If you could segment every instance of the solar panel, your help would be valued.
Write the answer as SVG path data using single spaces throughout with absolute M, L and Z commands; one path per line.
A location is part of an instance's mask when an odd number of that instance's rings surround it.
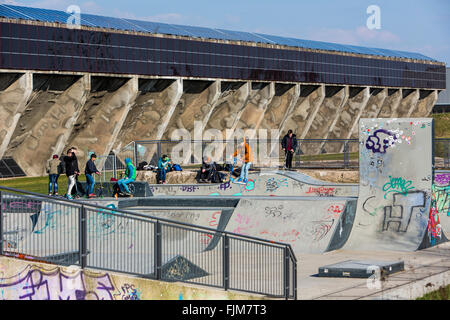
M 347 45 L 318 41 L 306 40 L 256 33 L 190 26 L 186 26 L 171 24 L 110 17 L 88 14 L 81 14 L 81 25 L 91 27 L 92 26 L 111 29 L 142 32 L 154 33 L 212 39 L 253 42 L 283 45 L 303 48 L 354 53 L 390 57 L 396 57 L 435 61 L 437 61 L 421 54 L 417 53 L 394 50 Z M 66 23 L 71 16 L 63 11 L 25 7 L 12 5 L 0 4 L 0 16 L 5 18 L 34 20 L 47 22 Z
M 14 159 L 7 157 L 5 158 L 0 159 L 0 178 L 12 177 L 25 176 L 25 174 L 21 168 L 18 165 Z
M 92 26 L 96 27 L 114 29 L 120 30 L 137 31 L 145 31 L 143 30 L 136 30 L 136 26 L 135 26 L 124 20 L 119 18 L 109 18 L 102 16 L 95 15 L 89 14 L 81 14 L 80 16 L 82 22 L 86 22 L 88 26 Z
M 214 29 L 202 27 L 189 26 L 185 26 L 173 25 L 183 29 L 187 32 L 193 37 L 203 38 L 210 39 L 220 39 L 223 37 L 223 33 Z

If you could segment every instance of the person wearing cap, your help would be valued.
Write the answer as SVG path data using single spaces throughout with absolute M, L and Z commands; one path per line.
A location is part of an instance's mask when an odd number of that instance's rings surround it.
M 49 196 L 56 195 L 57 197 L 58 193 L 58 184 L 57 182 L 59 177 L 58 166 L 60 162 L 58 155 L 53 155 L 52 159 L 48 161 L 47 166 L 47 173 L 49 174 L 49 178 L 48 191 Z
M 97 157 L 95 153 L 92 153 L 90 157 L 86 164 L 85 170 L 86 184 L 87 182 L 86 189 L 86 196 L 90 198 L 95 197 L 95 195 L 93 191 L 94 190 L 95 180 L 93 174 L 101 175 L 95 164 L 96 157 Z
M 130 158 L 125 158 L 126 169 L 124 173 L 125 177 L 119 180 L 118 183 L 121 192 L 126 194 L 128 195 L 132 195 L 127 185 L 132 182 L 135 181 L 136 177 L 136 169 L 132 162 Z
M 159 175 L 159 183 L 161 184 L 165 184 L 166 182 L 166 175 L 168 171 L 169 173 L 171 166 L 171 162 L 170 158 L 166 155 L 165 154 L 159 159 L 158 163 Z

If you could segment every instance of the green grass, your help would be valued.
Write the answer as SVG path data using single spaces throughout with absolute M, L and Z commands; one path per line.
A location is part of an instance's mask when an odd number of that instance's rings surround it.
M 0 180 L 0 186 L 18 189 L 37 193 L 44 194 L 48 194 L 48 176 L 41 177 L 27 177 L 10 179 Z M 64 195 L 66 191 L 67 187 L 67 180 L 68 180 L 66 175 L 60 175 L 58 179 L 58 191 L 59 195 Z M 86 181 L 84 175 L 80 175 L 79 181 L 83 182 Z
M 437 290 L 424 295 L 425 296 L 415 299 L 418 300 L 450 300 L 450 285 L 449 285 L 445 287 L 441 287 Z
M 341 153 L 337 153 L 339 154 L 330 154 L 310 155 L 301 155 L 299 159 L 301 161 L 308 161 L 329 160 L 344 160 L 345 155 Z M 358 159 L 359 155 L 358 152 L 351 152 L 353 153 L 348 153 L 348 159 L 350 160 L 354 160 Z M 298 160 L 298 156 L 296 156 L 295 159 Z
M 443 113 L 439 114 L 433 114 L 432 117 L 434 121 L 435 138 L 450 138 L 450 113 Z

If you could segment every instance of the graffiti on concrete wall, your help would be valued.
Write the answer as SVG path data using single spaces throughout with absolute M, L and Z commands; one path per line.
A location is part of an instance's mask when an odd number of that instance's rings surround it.
M 424 192 L 418 191 L 420 192 L 412 192 L 405 194 L 401 193 L 397 193 L 393 194 L 393 204 L 384 207 L 384 216 L 382 228 L 383 231 L 391 230 L 397 232 L 407 232 L 411 219 L 412 219 L 414 210 L 416 210 L 419 212 L 424 212 L 419 209 L 424 209 L 426 204 L 426 196 Z
M 289 185 L 287 179 L 288 178 L 281 178 L 277 179 L 273 177 L 272 178 L 268 178 L 266 182 L 266 191 L 273 192 L 277 190 L 281 187 L 288 187 Z
M 335 187 L 322 187 L 324 186 L 316 187 L 312 187 L 310 186 L 306 192 L 306 194 L 315 194 L 316 196 L 323 197 L 332 197 L 335 195 L 336 189 Z
M 449 186 L 450 184 L 450 173 L 440 173 L 435 175 L 435 180 L 434 180 L 437 185 L 442 186 Z
M 409 190 L 414 189 L 414 186 L 410 186 L 412 185 L 412 181 L 411 180 L 407 180 L 401 177 L 395 177 L 389 176 L 389 181 L 384 184 L 382 188 L 382 189 L 385 193 L 384 195 L 384 199 L 386 199 L 387 195 L 390 193 L 401 193 L 406 196 Z
M 125 283 L 121 288 L 121 292 L 119 293 L 114 294 L 114 299 L 117 300 L 141 300 L 142 292 L 139 288 L 135 288 L 135 284 L 131 284 Z
M 27 267 L 12 277 L 6 278 L 0 278 L 0 295 L 2 299 L 13 300 L 114 300 L 114 293 L 116 289 L 109 275 L 105 274 L 96 275 L 82 271 L 77 271 L 73 273 L 65 272 L 59 267 L 49 270 L 33 265 L 28 265 Z
M 346 244 L 347 248 L 373 249 L 380 248 L 415 250 L 421 245 L 429 223 L 429 217 L 431 200 L 432 174 L 432 160 L 430 156 L 432 147 L 431 119 L 417 119 L 413 121 L 402 119 L 360 119 L 360 184 L 357 208 L 353 229 Z
M 444 174 L 439 174 L 435 175 L 434 183 L 432 187 L 432 191 L 430 211 L 428 223 L 428 229 L 427 229 L 430 245 L 434 245 L 438 243 L 442 238 L 442 228 L 440 218 L 447 219 L 450 217 L 450 179 L 449 181 L 450 174 L 446 173 Z
M 387 130 L 383 129 L 379 129 L 373 132 L 367 139 L 365 144 L 366 148 L 374 153 L 386 153 L 386 150 L 394 145 L 394 141 L 398 138 L 395 134 Z M 371 129 L 367 129 L 368 133 L 371 133 Z

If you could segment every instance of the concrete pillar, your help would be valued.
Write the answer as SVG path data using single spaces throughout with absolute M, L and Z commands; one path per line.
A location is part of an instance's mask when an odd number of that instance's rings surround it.
M 295 106 L 299 98 L 300 94 L 300 84 L 293 85 L 275 84 L 275 94 L 272 100 L 268 106 L 262 122 L 261 123 L 259 128 L 269 130 L 274 129 L 278 129 L 282 131 L 285 123 L 288 118 L 288 115 L 292 113 Z
M 92 92 L 75 126 L 76 127 L 69 139 L 65 149 L 73 146 L 77 147 L 80 169 L 83 170 L 88 156 L 87 152 L 92 151 L 99 155 L 107 155 L 111 150 L 117 138 L 132 105 L 135 101 L 138 91 L 138 78 L 134 77 L 129 79 L 116 90 L 109 92 L 100 91 Z M 108 79 L 101 79 L 107 83 Z M 111 81 L 116 81 L 124 79 L 115 80 L 111 78 Z
M 383 88 L 370 88 L 370 96 L 365 109 L 362 112 L 360 118 L 377 118 L 379 114 L 388 95 L 388 88 L 381 89 Z M 351 138 L 357 139 L 359 130 L 357 125 L 352 132 Z
M 205 116 L 203 117 L 202 122 L 202 132 L 204 131 L 207 124 L 210 119 L 211 116 L 218 104 L 219 100 L 221 96 L 221 81 L 215 81 L 211 86 L 209 90 L 210 90 L 208 99 L 208 103 L 202 106 L 202 111 Z
M 328 138 L 335 139 L 341 139 L 339 138 L 349 139 L 353 130 L 356 128 L 362 113 L 365 109 L 368 101 L 370 97 L 370 91 L 368 87 L 360 88 L 352 93 L 356 88 L 350 88 L 350 94 L 349 98 L 339 114 L 337 121 Z
M 326 92 L 325 98 L 318 111 L 305 138 L 310 139 L 326 139 L 331 131 L 334 127 L 339 115 L 349 96 L 349 86 L 328 86 L 325 88 Z M 310 143 L 303 152 L 307 154 L 316 154 L 320 153 L 324 143 Z
M 417 89 L 402 89 L 402 99 L 398 107 L 394 113 L 392 117 L 397 118 L 403 118 L 408 117 L 408 116 L 411 112 L 411 111 L 415 109 L 419 99 L 419 90 Z
M 348 139 L 351 137 L 352 133 L 358 126 L 359 120 L 362 113 L 365 109 L 370 96 L 370 91 L 369 87 L 351 88 L 349 90 L 350 95 L 347 101 L 339 113 L 337 120 L 328 137 L 330 139 Z M 330 143 L 330 144 L 325 145 L 327 153 L 335 153 L 342 152 L 345 143 Z
M 365 108 L 362 112 L 356 124 L 353 128 L 351 132 L 350 139 L 358 139 L 359 132 L 359 128 L 358 123 L 359 123 L 359 119 L 364 118 L 377 118 L 380 112 L 384 102 L 388 95 L 388 89 L 374 88 L 370 88 L 370 96 L 367 103 Z M 358 152 L 359 144 L 349 144 L 349 152 Z M 341 153 L 343 150 L 341 148 Z
M 6 152 L 9 143 L 19 120 L 19 119 L 24 111 L 33 91 L 33 78 L 32 73 L 28 72 L 21 76 L 10 85 L 4 91 L 0 92 L 0 121 L 1 125 L 0 134 L 0 160 Z
M 73 128 L 89 95 L 90 89 L 90 75 L 84 75 L 66 90 L 56 97 L 52 103 L 45 104 L 39 109 L 39 105 L 34 103 L 29 105 L 30 111 L 34 111 L 35 117 L 25 117 L 19 121 L 25 122 L 19 126 L 27 129 L 24 133 L 16 137 L 12 146 L 7 153 L 14 158 L 27 175 L 32 176 L 46 175 L 45 167 L 48 160 L 55 154 L 61 155 L 63 152 Z
M 263 129 L 267 130 L 267 139 L 280 139 L 280 135 L 284 135 L 284 128 L 287 120 L 292 113 L 296 105 L 300 95 L 300 85 L 298 84 L 294 85 L 276 84 L 275 90 L 275 94 L 271 102 L 267 108 L 264 118 L 260 125 L 260 129 Z M 278 133 L 276 136 L 272 136 L 271 129 L 278 129 Z M 269 154 L 273 154 L 275 148 L 280 148 L 279 144 L 274 145 Z
M 183 129 L 190 133 L 191 140 L 202 140 L 204 128 L 216 106 L 221 93 L 221 85 L 220 81 L 209 81 L 183 80 L 183 93 L 179 101 L 161 140 L 167 140 L 180 139 L 180 134 L 186 139 L 183 132 L 177 130 Z M 191 146 L 191 155 L 194 155 L 193 162 L 200 163 L 202 155 L 201 152 L 202 143 L 196 143 Z M 173 156 L 173 148 L 176 144 L 167 144 L 164 152 Z
M 248 129 L 252 129 L 256 130 L 259 129 L 260 125 L 264 118 L 267 109 L 275 94 L 275 82 L 271 82 L 261 87 L 257 85 L 253 84 L 252 87 L 251 97 L 248 101 L 246 106 L 242 111 L 235 129 L 241 129 L 244 131 Z M 253 136 L 248 138 L 254 138 Z
M 170 140 L 173 132 L 177 129 L 186 129 L 194 138 L 194 121 L 201 123 L 202 131 L 217 104 L 221 93 L 220 90 L 220 81 L 210 82 L 205 83 L 205 81 L 190 81 L 184 80 L 184 88 L 183 93 L 167 126 L 162 139 L 165 140 Z
M 114 152 L 119 152 L 124 145 L 136 140 L 152 140 L 157 139 L 159 132 L 166 129 L 166 126 L 178 103 L 182 93 L 183 88 L 183 84 L 181 80 L 174 81 L 168 80 L 149 80 L 149 82 L 142 82 L 139 89 L 139 94 L 134 103 L 125 121 L 114 147 Z
M 297 138 L 303 139 L 308 131 L 325 97 L 325 86 L 323 85 L 318 86 L 306 85 L 307 86 L 300 85 L 300 91 L 299 96 L 291 111 L 287 113 L 285 118 L 281 127 L 282 134 L 291 129 L 297 136 Z
M 410 110 L 407 116 L 408 117 L 428 117 L 430 114 L 438 98 L 438 90 L 420 90 L 418 103 L 417 103 L 415 108 Z
M 380 118 L 385 118 L 394 117 L 394 114 L 396 114 L 396 111 L 399 106 L 402 99 L 402 89 L 388 89 L 388 94 L 386 98 L 383 103 L 383 105 L 377 117 Z
M 226 137 L 226 129 L 234 130 L 251 95 L 251 83 L 249 82 L 232 84 L 234 83 L 222 83 L 221 94 L 217 102 L 216 107 L 210 116 L 203 130 L 216 129 L 221 131 L 225 139 Z

